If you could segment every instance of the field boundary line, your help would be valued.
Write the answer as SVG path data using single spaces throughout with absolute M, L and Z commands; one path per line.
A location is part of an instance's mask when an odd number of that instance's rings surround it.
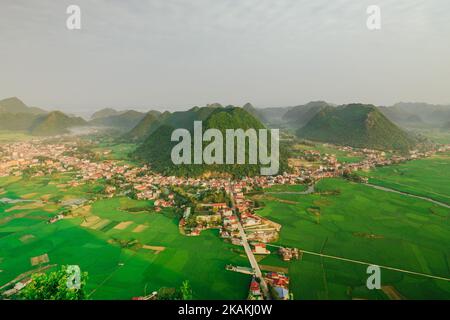
M 329 255 L 321 253 L 314 252 L 301 249 L 299 249 L 301 252 L 312 255 L 319 256 L 324 258 L 328 258 L 333 259 L 349 262 L 370 266 L 373 265 L 379 266 L 381 268 L 394 271 L 406 273 L 415 275 L 422 276 L 439 280 L 448 281 L 450 281 L 450 278 L 442 277 L 413 271 L 381 265 L 373 263 L 368 263 L 368 262 L 341 257 Z M 276 248 L 281 248 L 283 247 L 279 245 L 267 244 L 267 246 L 278 247 Z
M 369 266 L 371 265 L 375 265 L 380 267 L 381 268 L 394 271 L 411 274 L 430 278 L 440 280 L 446 281 L 450 281 L 450 278 L 441 277 L 423 273 L 397 268 L 371 263 L 366 262 L 362 261 L 345 258 L 341 257 L 324 254 L 308 251 L 304 250 L 300 250 L 304 253 L 312 255 L 321 256 L 321 257 L 333 259 L 360 264 Z
M 411 197 L 419 199 L 433 203 L 443 207 L 449 208 L 450 210 L 450 205 L 447 204 L 427 197 L 417 195 L 402 191 L 373 184 L 367 183 L 365 183 L 366 186 L 373 188 L 377 190 L 394 193 Z

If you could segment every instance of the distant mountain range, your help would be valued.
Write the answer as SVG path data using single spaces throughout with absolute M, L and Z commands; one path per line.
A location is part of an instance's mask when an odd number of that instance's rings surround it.
M 447 122 L 450 121 L 450 105 L 436 105 L 424 103 L 398 103 L 390 107 L 381 107 L 380 109 L 388 118 L 402 126 L 408 127 L 440 127 Z
M 9 99 L 0 100 L 0 129 L 7 130 L 18 130 L 25 131 L 29 129 L 37 117 L 37 116 L 46 112 L 39 108 L 29 107 L 23 103 L 20 99 L 14 97 Z
M 385 150 L 408 150 L 413 148 L 418 143 L 415 139 L 389 120 L 374 105 L 353 104 L 335 107 L 324 107 L 304 126 L 297 130 L 297 136 L 311 140 L 320 141 L 362 148 L 369 148 Z
M 34 135 L 47 136 L 63 134 L 70 132 L 71 127 L 87 126 L 112 128 L 122 132 L 127 132 L 135 127 L 146 115 L 145 113 L 132 110 L 124 111 L 117 111 L 111 108 L 103 109 L 93 114 L 91 120 L 87 121 L 81 118 L 58 111 L 49 112 L 43 109 L 34 107 L 30 107 L 18 98 L 14 97 L 9 99 L 0 100 L 0 130 L 24 131 Z
M 42 109 L 35 107 L 30 107 L 24 104 L 21 100 L 16 97 L 11 97 L 13 98 L 9 98 L 1 100 L 0 101 L 0 114 L 10 113 L 11 114 L 32 114 L 37 115 L 41 114 L 46 113 L 46 111 Z
M 252 104 L 248 103 L 246 103 L 243 107 L 243 109 L 256 118 L 263 123 L 267 123 L 268 121 L 266 118 L 264 111 L 260 109 L 256 109 Z
M 146 142 L 151 137 L 163 133 L 163 128 L 190 128 L 195 120 L 201 120 L 211 124 L 217 116 L 224 117 L 223 121 L 231 129 L 241 125 L 245 128 L 248 120 L 250 127 L 262 125 L 270 127 L 287 129 L 303 138 L 333 143 L 380 148 L 407 149 L 414 145 L 414 139 L 401 128 L 411 129 L 420 128 L 437 128 L 441 130 L 450 130 L 450 106 L 421 103 L 399 103 L 390 107 L 377 107 L 370 105 L 354 104 L 340 107 L 324 101 L 314 101 L 300 106 L 276 108 L 256 108 L 248 102 L 241 108 L 230 106 L 224 107 L 218 103 L 209 104 L 205 107 L 195 107 L 186 111 L 168 112 L 150 111 L 146 113 L 133 110 L 120 111 L 110 108 L 105 108 L 94 113 L 89 121 L 57 111 L 49 112 L 43 109 L 29 106 L 16 97 L 0 100 L 0 129 L 25 131 L 35 135 L 54 135 L 68 133 L 71 127 L 87 126 L 111 128 L 119 132 L 121 141 Z M 235 114 L 239 114 L 245 121 L 241 121 Z M 229 120 L 224 114 L 233 115 Z M 141 148 L 141 154 L 145 154 Z
M 146 138 L 152 133 L 162 124 L 162 119 L 166 117 L 162 115 L 159 111 L 150 111 L 140 120 L 136 126 L 122 136 L 121 139 L 125 141 L 129 141 L 138 142 L 143 140 Z
M 79 117 L 71 117 L 59 111 L 54 111 L 49 113 L 38 116 L 35 120 L 30 128 L 30 133 L 34 135 L 43 136 L 49 136 L 63 134 L 71 132 L 69 129 L 73 127 L 86 126 L 87 122 L 83 119 Z
M 93 126 L 107 127 L 116 129 L 123 132 L 126 132 L 132 129 L 145 117 L 146 113 L 132 110 L 128 110 L 128 111 L 112 113 L 113 112 L 107 112 L 103 113 L 106 116 L 101 116 L 102 113 L 98 114 L 88 123 Z
M 436 105 L 424 103 L 406 103 L 402 102 L 389 107 L 378 107 L 381 112 L 391 121 L 400 126 L 406 128 L 445 128 L 445 123 L 450 122 L 450 105 Z M 256 108 L 257 115 L 258 113 L 266 124 L 287 128 L 296 129 L 307 124 L 312 117 L 321 110 L 326 107 L 336 105 L 323 101 L 317 101 L 293 107 Z
M 0 101 L 0 129 L 16 131 L 23 131 L 28 132 L 33 135 L 46 136 L 58 135 L 61 134 L 68 133 L 71 127 L 82 126 L 87 125 L 86 121 L 79 117 L 75 117 L 69 116 L 59 111 L 48 112 L 40 108 L 27 106 L 25 103 L 18 98 L 15 97 L 6 99 Z
M 332 106 L 326 102 L 322 101 L 314 101 L 316 102 L 311 102 L 304 105 L 294 107 L 289 110 L 282 116 L 282 120 L 286 123 L 293 127 L 297 128 L 301 127 L 305 125 L 318 113 L 325 108 Z
M 119 115 L 128 111 L 130 110 L 122 111 L 118 111 L 112 108 L 105 108 L 95 112 L 96 113 L 92 114 L 91 119 L 92 120 L 100 118 L 105 118 L 107 117 Z

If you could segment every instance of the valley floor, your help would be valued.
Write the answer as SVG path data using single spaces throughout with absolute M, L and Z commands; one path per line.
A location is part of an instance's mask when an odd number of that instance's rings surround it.
M 171 209 L 165 209 L 162 213 L 150 212 L 145 209 L 152 202 L 132 200 L 124 197 L 98 200 L 75 211 L 80 215 L 48 225 L 48 220 L 59 208 L 40 202 L 49 194 L 62 196 L 66 200 L 89 196 L 81 189 L 61 190 L 61 177 L 54 180 L 35 178 L 29 180 L 0 178 L 0 186 L 4 191 L 0 198 L 25 198 L 37 201 L 32 203 L 0 204 L 0 287 L 25 272 L 39 267 L 33 265 L 31 258 L 47 255 L 50 264 L 76 264 L 89 273 L 88 290 L 89 299 L 126 299 L 150 293 L 162 287 L 178 287 L 185 279 L 189 280 L 193 289 L 195 299 L 246 299 L 251 276 L 226 271 L 225 266 L 230 263 L 245 266 L 249 266 L 243 251 L 222 241 L 215 230 L 203 232 L 200 237 L 186 237 L 179 234 L 178 221 L 173 214 Z M 143 211 L 130 213 L 124 209 L 143 207 Z
M 87 292 L 89 299 L 127 299 L 148 294 L 163 287 L 178 287 L 185 280 L 189 280 L 193 290 L 193 299 L 246 299 L 252 276 L 225 270 L 226 265 L 250 267 L 244 248 L 227 243 L 219 237 L 219 230 L 204 230 L 199 237 L 187 237 L 179 233 L 179 221 L 174 208 L 165 208 L 159 212 L 155 212 L 152 200 L 133 200 L 122 195 L 98 196 L 102 181 L 72 187 L 68 185 L 76 172 L 64 172 L 32 177 L 10 175 L 0 178 L 0 288 L 19 276 L 44 266 L 76 264 L 89 273 Z M 324 178 L 312 188 L 305 185 L 276 185 L 248 196 L 261 206 L 256 213 L 282 225 L 278 242 L 266 246 L 272 253 L 267 256 L 257 256 L 258 264 L 263 271 L 282 271 L 288 274 L 294 299 L 450 299 L 450 211 L 447 207 L 421 199 L 383 190 L 337 178 Z M 430 199 L 450 205 L 450 153 L 441 153 L 429 158 L 416 160 L 359 173 L 368 178 L 371 184 Z M 118 160 L 126 164 L 131 163 L 125 156 L 136 146 L 131 144 L 105 145 L 99 144 L 95 150 L 101 154 L 101 160 Z M 383 290 L 368 290 L 366 286 L 367 275 L 365 263 L 383 266 L 381 280 Z M 302 259 L 284 263 L 277 254 L 279 245 L 303 250 Z M 59 222 L 48 223 L 50 219 L 60 212 L 63 203 L 84 203 Z M 345 161 L 352 162 L 360 160 L 359 155 L 341 151 L 339 155 Z M 334 150 L 329 146 L 321 146 L 327 153 Z M 17 137 L 7 136 L 8 141 Z
M 369 183 L 376 185 L 411 194 L 428 198 L 450 205 L 450 175 L 450 153 L 437 154 L 430 158 L 421 159 L 398 165 L 387 166 L 366 172 L 360 173 L 369 178 Z
M 399 297 L 410 299 L 450 299 L 450 253 L 448 245 L 450 241 L 449 215 L 450 211 L 446 208 L 421 200 L 373 189 L 363 185 L 352 183 L 339 179 L 327 179 L 319 182 L 315 189 L 322 194 L 301 195 L 281 192 L 277 194 L 272 193 L 258 196 L 258 201 L 264 201 L 265 207 L 257 213 L 283 225 L 278 244 L 313 252 L 314 256 L 304 252 L 302 260 L 288 263 L 280 262 L 278 257 L 273 254 L 261 261 L 261 264 L 275 264 L 281 267 L 288 268 L 291 279 L 291 289 L 297 299 L 387 299 L 392 290 Z M 360 265 L 360 261 L 382 266 L 386 266 L 443 278 L 439 279 L 398 271 L 382 269 L 382 285 L 386 287 L 381 291 L 371 291 L 366 288 L 366 265 Z M 328 255 L 345 259 L 329 258 Z

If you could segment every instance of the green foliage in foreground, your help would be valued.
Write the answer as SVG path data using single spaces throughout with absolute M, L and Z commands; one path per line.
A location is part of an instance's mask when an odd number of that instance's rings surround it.
M 168 288 L 164 287 L 159 290 L 158 293 L 158 300 L 191 300 L 193 299 L 193 295 L 191 286 L 189 280 L 184 280 L 179 288 Z
M 26 300 L 82 300 L 86 298 L 85 287 L 88 276 L 86 272 L 81 274 L 80 289 L 73 288 L 69 288 L 68 283 L 71 276 L 67 269 L 67 266 L 63 266 L 58 270 L 47 274 L 43 273 L 34 274 L 32 277 L 32 281 L 21 291 L 20 296 Z

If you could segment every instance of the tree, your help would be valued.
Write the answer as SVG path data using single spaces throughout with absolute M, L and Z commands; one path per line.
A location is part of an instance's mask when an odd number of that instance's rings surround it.
M 192 288 L 191 288 L 189 280 L 184 280 L 186 281 L 183 281 L 181 286 L 180 289 L 182 296 L 182 300 L 192 300 Z
M 158 290 L 158 300 L 181 300 L 181 295 L 179 291 L 175 288 L 171 288 L 163 287 Z
M 192 291 L 189 280 L 185 280 L 179 288 L 170 288 L 164 287 L 159 289 L 158 292 L 158 300 L 192 300 Z
M 85 287 L 88 276 L 86 272 L 80 274 L 79 285 L 72 287 L 68 284 L 74 275 L 67 266 L 63 266 L 58 270 L 47 274 L 43 273 L 32 274 L 32 280 L 20 293 L 21 298 L 28 300 L 82 300 L 86 299 Z

